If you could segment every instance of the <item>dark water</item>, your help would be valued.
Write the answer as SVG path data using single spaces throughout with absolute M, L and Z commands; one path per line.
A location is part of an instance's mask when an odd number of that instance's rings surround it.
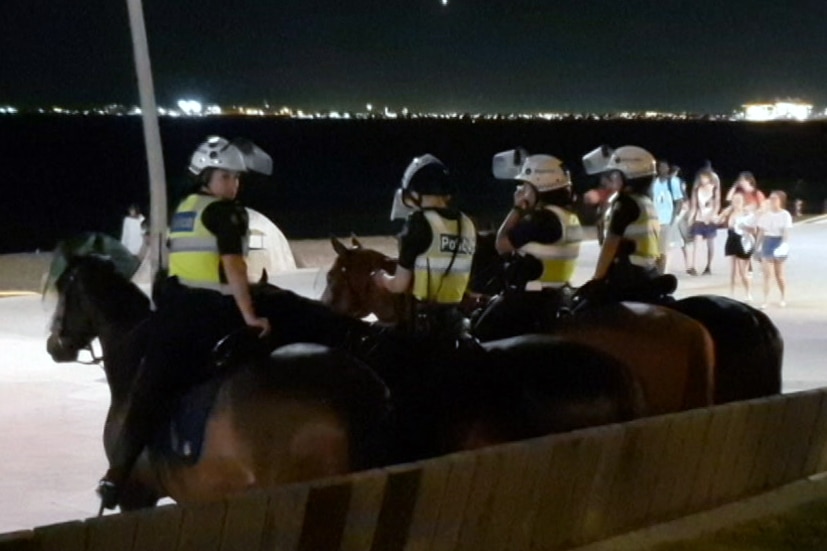
M 221 117 L 217 118 L 160 120 L 170 202 L 175 202 L 184 191 L 184 175 L 190 152 L 208 134 L 249 137 L 270 153 L 274 160 L 274 175 L 269 181 L 243 181 L 242 201 L 269 216 L 291 239 L 393 233 L 399 225 L 388 220 L 393 191 L 411 157 L 429 151 L 447 163 L 460 185 L 459 203 L 485 227 L 497 224 L 510 205 L 513 186 L 490 177 L 491 155 L 520 145 L 535 153 L 551 153 L 563 159 L 571 169 L 577 191 L 583 192 L 595 183 L 583 174 L 578 161 L 584 153 L 601 144 L 637 144 L 682 166 L 687 179 L 707 160 L 711 160 L 727 187 L 741 169 L 754 171 L 763 190 L 782 188 L 806 199 L 808 207 L 820 210 L 827 192 L 827 122 L 754 124 L 730 122 L 617 121 L 491 122 L 416 120 L 390 121 L 310 121 Z M 85 230 L 104 231 L 117 236 L 127 205 L 134 201 L 149 211 L 148 181 L 140 118 L 13 116 L 0 118 L 0 159 L 3 165 L 3 192 L 0 204 L 0 253 L 51 249 L 59 239 Z

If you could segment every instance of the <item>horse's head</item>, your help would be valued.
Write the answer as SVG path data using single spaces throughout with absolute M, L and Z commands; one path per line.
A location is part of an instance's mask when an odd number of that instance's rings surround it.
M 132 284 L 116 272 L 115 266 L 111 262 L 96 256 L 78 256 L 70 259 L 55 284 L 58 298 L 47 341 L 47 350 L 55 362 L 67 362 L 76 361 L 80 350 L 89 348 L 93 340 L 100 335 L 104 327 L 119 320 L 132 319 L 148 314 L 149 300 L 136 288 L 127 291 Z
M 397 265 L 395 260 L 375 250 L 364 248 L 356 238 L 352 238 L 352 246 L 348 247 L 333 236 L 331 242 L 337 256 L 326 276 L 326 287 L 320 300 L 337 313 L 361 318 L 373 313 L 382 322 L 396 322 L 399 310 L 397 302 L 393 295 L 375 284 L 372 274 L 380 269 L 394 274 Z

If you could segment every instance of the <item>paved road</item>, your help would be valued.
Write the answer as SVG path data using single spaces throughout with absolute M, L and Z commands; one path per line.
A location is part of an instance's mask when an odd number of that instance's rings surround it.
M 49 306 L 36 297 L 0 298 L 0 346 L 4 352 L 0 365 L 0 470 L 0 533 L 89 516 L 98 509 L 93 486 L 106 467 L 100 437 L 109 397 L 102 371 L 96 366 L 54 364 L 45 352 L 45 337 L 50 314 Z M 821 283 L 827 270 L 827 256 L 821 252 L 827 242 L 827 225 L 817 222 L 798 225 L 794 230 L 792 255 L 788 265 L 790 288 L 786 309 L 771 305 L 767 311 L 779 327 L 786 340 L 784 386 L 786 392 L 827 386 L 827 371 L 823 360 L 827 347 L 827 287 Z M 712 275 L 692 277 L 683 272 L 681 258 L 673 259 L 672 265 L 680 269 L 678 296 L 706 293 L 728 294 L 729 265 L 722 253 L 724 234 L 720 232 Z M 319 296 L 324 277 L 311 269 L 275 276 L 275 283 L 310 296 Z M 584 244 L 582 263 L 574 279 L 575 285 L 584 282 L 593 270 L 597 252 L 596 242 Z M 760 286 L 762 276 L 755 274 L 755 283 Z M 760 289 L 753 294 L 760 298 Z

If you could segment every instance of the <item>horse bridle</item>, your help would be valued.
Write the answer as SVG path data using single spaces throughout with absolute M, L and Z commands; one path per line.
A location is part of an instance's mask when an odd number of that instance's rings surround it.
M 73 362 L 85 365 L 97 365 L 103 362 L 103 356 L 97 356 L 92 345 L 94 334 L 79 332 L 73 335 L 67 331 L 65 320 L 65 314 L 67 298 L 66 294 L 69 288 L 76 280 L 76 266 L 70 266 L 65 274 L 61 276 L 63 291 L 58 291 L 60 298 L 54 314 L 51 329 L 51 334 L 62 349 L 74 352 L 88 351 L 92 359 L 88 361 L 83 361 L 76 358 Z M 85 345 L 78 345 L 79 342 L 85 342 Z

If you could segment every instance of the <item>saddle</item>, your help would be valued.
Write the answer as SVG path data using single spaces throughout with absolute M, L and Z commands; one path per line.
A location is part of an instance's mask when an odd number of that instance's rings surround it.
M 226 379 L 236 372 L 236 368 L 247 360 L 265 356 L 270 352 L 252 328 L 245 326 L 227 335 L 218 342 L 211 352 L 211 359 L 207 372 L 210 379 L 192 388 L 176 400 L 170 420 L 159 428 L 150 446 L 150 452 L 173 457 L 189 465 L 197 463 L 200 458 L 204 441 L 205 428 L 220 388 Z

